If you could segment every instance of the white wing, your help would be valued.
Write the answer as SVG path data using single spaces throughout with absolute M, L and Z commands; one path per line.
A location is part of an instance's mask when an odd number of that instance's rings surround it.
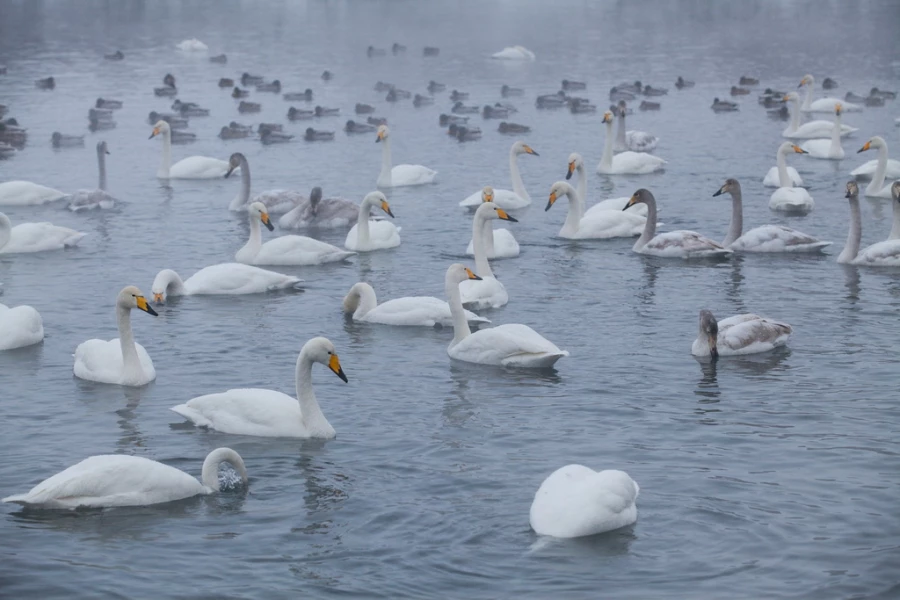
M 203 268 L 183 283 L 187 294 L 227 294 L 232 295 L 260 293 L 273 290 L 289 288 L 300 282 L 299 278 L 239 263 L 224 263 Z

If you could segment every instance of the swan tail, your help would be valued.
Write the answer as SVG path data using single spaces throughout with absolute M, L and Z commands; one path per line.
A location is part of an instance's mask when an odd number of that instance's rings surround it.
M 76 232 L 72 235 L 71 235 L 64 240 L 63 241 L 64 246 L 68 247 L 72 247 L 77 246 L 80 241 L 85 237 L 86 233 Z
M 559 359 L 569 356 L 569 351 L 562 350 L 557 352 L 535 353 L 523 353 L 512 356 L 506 359 L 502 362 L 503 366 L 539 368 L 547 368 L 553 366 Z
M 28 494 L 20 494 L 6 497 L 2 499 L 2 502 L 7 503 L 15 503 L 23 505 L 27 504 Z
M 202 427 L 213 427 L 213 423 L 201 413 L 193 409 L 187 404 L 183 404 L 169 408 L 174 412 L 182 416 L 192 422 L 196 425 Z

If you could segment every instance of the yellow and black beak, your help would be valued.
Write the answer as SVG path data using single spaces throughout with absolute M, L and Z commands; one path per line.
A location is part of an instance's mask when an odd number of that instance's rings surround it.
M 568 163 L 568 168 L 566 178 L 567 180 L 571 179 L 571 178 L 574 173 L 576 168 L 575 163 L 574 161 Z
M 725 193 L 726 193 L 725 187 L 723 186 L 717 191 L 713 194 L 713 197 L 716 197 Z
M 392 218 L 394 218 L 394 214 L 393 214 L 389 205 L 387 201 L 383 201 L 382 200 L 381 205 L 382 210 Z
M 229 164 L 229 167 L 227 171 L 223 177 L 228 178 L 233 172 L 237 167 L 233 165 Z
M 795 153 L 799 153 L 804 154 L 809 153 L 798 146 L 797 145 L 793 145 L 792 147 Z
M 612 122 L 612 113 L 608 112 L 606 112 L 603 117 L 602 122 L 604 124 Z
M 375 142 L 378 143 L 384 140 L 384 136 L 382 132 L 378 132 Z
M 518 222 L 518 220 L 509 215 L 505 210 L 497 208 L 496 211 L 500 219 L 512 222 Z
M 158 314 L 148 303 L 145 297 L 141 296 L 136 296 L 136 302 L 137 308 L 153 316 L 158 316 Z
M 626 210 L 637 203 L 638 203 L 638 198 L 636 194 L 631 196 L 623 209 L 624 212 Z
M 337 354 L 332 353 L 329 359 L 328 364 L 328 368 L 333 372 L 341 379 L 345 382 L 348 382 L 348 378 L 343 371 Z
M 483 202 L 492 202 L 494 197 L 493 193 L 488 193 L 490 194 L 483 194 Z
M 869 150 L 871 147 L 871 142 L 867 141 L 860 150 L 856 152 L 859 153 Z
M 798 88 L 803 87 L 807 82 L 806 78 L 803 78 L 800 83 L 799 82 Z
M 265 226 L 269 231 L 273 231 L 274 227 L 271 222 L 268 213 L 260 213 L 260 219 Z
M 151 139 L 160 133 L 160 129 L 159 127 L 155 127 L 152 131 L 152 132 L 148 139 Z
M 164 293 L 153 293 L 153 301 L 160 304 L 164 303 Z
M 783 102 L 786 102 L 790 100 L 790 99 L 789 95 L 785 94 L 783 98 Z
M 554 191 L 552 192 L 551 192 L 549 197 L 548 202 L 545 208 L 545 212 L 549 210 L 555 202 L 557 199 L 557 195 L 555 191 Z
M 465 269 L 465 270 L 469 280 L 481 280 L 483 279 L 468 268 Z
M 524 148 L 525 152 L 532 155 L 537 156 L 539 156 L 539 154 L 529 146 L 525 145 Z

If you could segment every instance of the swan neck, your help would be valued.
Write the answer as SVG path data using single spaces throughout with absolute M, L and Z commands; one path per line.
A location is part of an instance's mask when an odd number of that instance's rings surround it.
M 731 192 L 732 198 L 732 215 L 728 234 L 722 245 L 727 247 L 742 235 L 742 192 L 739 188 Z
M 606 135 L 603 153 L 601 159 L 601 164 L 608 169 L 612 167 L 613 147 L 613 142 L 612 121 L 609 121 L 606 125 Z
M 858 197 L 855 196 L 849 199 L 851 217 L 849 231 L 846 244 L 838 259 L 839 263 L 848 263 L 853 261 L 857 256 L 859 251 L 861 240 L 861 217 Z
M 648 210 L 647 218 L 643 232 L 633 247 L 634 250 L 638 250 L 647 244 L 655 236 L 657 219 L 657 208 L 655 200 L 652 196 L 645 199 Z
M 616 136 L 616 142 L 619 147 L 626 150 L 626 133 L 625 116 L 624 111 L 619 115 L 618 120 Z
M 525 188 L 521 175 L 517 161 L 517 153 L 514 146 L 510 152 L 509 159 L 511 179 L 512 186 L 514 193 L 524 200 L 530 201 L 530 197 Z
M 788 174 L 785 155 L 785 151 L 780 147 L 776 156 L 777 168 L 779 180 L 779 187 L 793 187 L 793 183 Z
M 791 121 L 790 132 L 796 132 L 800 127 L 800 103 L 799 98 L 795 100 L 791 100 L 792 106 L 791 117 Z
M 806 88 L 806 92 L 802 109 L 806 110 L 810 109 L 814 92 L 815 84 L 814 79 L 807 84 Z
M 107 179 L 105 159 L 105 153 L 102 149 L 98 148 L 97 152 L 98 156 L 98 163 L 99 175 L 98 188 L 103 191 L 106 191 L 107 187 Z
M 471 333 L 462 303 L 459 283 L 455 280 L 450 278 L 449 273 L 445 281 L 445 292 L 447 296 L 452 318 L 454 330 L 454 337 L 451 346 L 465 339 Z
M 582 213 L 579 217 L 583 217 L 584 211 L 586 207 L 587 199 L 586 197 L 587 193 L 587 180 L 586 171 L 583 164 L 576 168 L 578 179 L 577 190 L 581 203 Z
M 248 479 L 246 468 L 242 459 L 238 453 L 228 448 L 219 448 L 211 452 L 204 461 L 201 474 L 201 483 L 211 491 L 219 491 L 218 471 L 221 463 L 226 462 L 230 463 L 238 473 L 241 478 L 243 483 L 246 484 Z
M 11 223 L 8 217 L 4 214 L 0 212 L 0 250 L 7 245 L 11 237 Z
M 370 211 L 370 203 L 364 199 L 361 203 L 358 211 L 357 232 L 357 243 L 358 249 L 364 249 L 368 247 L 370 243 L 370 227 L 369 223 Z
M 377 306 L 377 297 L 373 288 L 369 285 L 360 285 L 355 290 L 357 306 L 353 314 L 353 319 L 361 319 Z
M 245 245 L 239 252 L 239 254 L 249 253 L 254 258 L 260 251 L 262 245 L 261 238 L 261 228 L 259 219 L 251 215 L 249 221 L 250 233 L 248 241 Z
M 167 128 L 163 133 L 161 159 L 160 166 L 157 175 L 158 178 L 170 179 L 171 159 L 171 132 Z
M 570 186 L 566 192 L 568 203 L 568 211 L 566 220 L 560 233 L 564 235 L 566 234 L 573 235 L 577 232 L 580 226 L 580 221 L 584 213 L 583 203 L 580 196 L 576 190 Z
M 313 389 L 311 377 L 313 361 L 307 355 L 305 351 L 302 351 L 297 361 L 295 377 L 297 398 L 300 405 L 301 413 L 301 422 L 308 430 L 314 423 L 326 420 L 318 403 Z
M 487 236 L 487 229 L 490 225 L 484 217 L 480 215 L 476 212 L 473 221 L 473 252 L 475 260 L 476 272 L 480 277 L 492 277 L 494 276 L 487 258 L 485 239 Z M 491 235 L 493 234 L 491 229 Z
M 390 137 L 388 136 L 382 140 L 382 162 L 381 171 L 378 180 L 379 184 L 386 185 L 391 185 L 392 181 L 392 169 L 391 146 Z
M 483 236 L 485 248 L 485 253 L 486 257 L 495 257 L 494 238 L 494 229 L 491 220 L 486 219 L 483 228 Z M 473 242 L 473 248 L 474 246 L 474 240 Z
M 119 306 L 117 306 L 117 324 L 123 361 L 124 372 L 126 379 L 142 379 L 144 375 L 133 336 L 130 317 L 131 313 L 131 309 Z
M 892 199 L 892 203 L 893 221 L 891 230 L 888 239 L 900 239 L 900 200 Z
M 871 182 L 867 189 L 881 190 L 884 186 L 887 166 L 888 154 L 886 144 L 882 143 L 878 147 L 877 166 Z

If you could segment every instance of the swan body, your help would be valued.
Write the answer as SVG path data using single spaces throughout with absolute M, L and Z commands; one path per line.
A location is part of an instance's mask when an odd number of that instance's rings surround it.
M 603 154 L 596 171 L 601 174 L 647 174 L 664 169 L 666 161 L 660 158 L 644 152 L 626 151 L 613 155 L 613 147 L 614 137 L 612 132 L 613 120 L 612 113 L 608 111 L 604 115 L 602 122 L 606 124 L 606 139 Z
M 520 247 L 512 232 L 507 229 L 500 229 L 494 230 L 490 223 L 485 223 L 485 249 L 486 257 L 490 259 L 505 258 L 510 258 L 518 256 L 520 252 Z M 494 197 L 494 189 L 490 186 L 486 186 L 481 193 L 482 202 L 493 202 Z M 474 256 L 474 240 L 470 240 L 465 253 L 470 256 Z
M 357 223 L 359 207 L 353 202 L 340 198 L 329 198 L 323 199 L 321 187 L 316 186 L 311 191 L 308 199 L 301 200 L 288 212 L 279 219 L 279 226 L 288 229 L 315 228 L 341 228 L 351 226 Z
M 252 294 L 294 288 L 303 281 L 299 278 L 239 263 L 223 263 L 203 268 L 185 281 L 173 270 L 167 269 L 160 271 L 154 279 L 151 289 L 154 302 L 164 302 L 167 296 L 198 295 L 235 295 Z
M 529 519 L 531 527 L 537 534 L 563 538 L 576 538 L 610 531 L 633 524 L 637 518 L 636 502 L 639 492 L 639 486 L 627 473 L 617 470 L 595 471 L 579 464 L 571 464 L 558 469 L 545 479 L 536 493 L 530 509 Z
M 201 41 L 195 38 L 193 38 L 184 40 L 175 46 L 180 50 L 188 52 L 197 52 L 208 51 L 208 46 Z
M 835 160 L 840 160 L 844 158 L 844 151 L 841 145 L 841 106 L 839 102 L 834 110 L 835 116 L 834 123 L 830 139 L 815 139 L 804 142 L 801 147 L 810 157 L 822 159 Z
M 647 219 L 637 214 L 622 211 L 608 210 L 597 210 L 590 214 L 585 214 L 582 200 L 575 189 L 565 181 L 559 181 L 552 185 L 548 203 L 545 210 L 549 210 L 558 198 L 564 195 L 568 198 L 568 211 L 566 220 L 558 235 L 568 239 L 607 239 L 617 237 L 629 237 L 641 235 Z
M 417 326 L 434 327 L 435 325 L 448 326 L 452 325 L 452 316 L 448 303 L 435 297 L 423 296 L 397 298 L 378 304 L 375 292 L 370 283 L 360 282 L 353 285 L 343 301 L 344 312 L 352 315 L 353 321 L 358 321 L 398 326 Z M 469 311 L 465 311 L 466 320 L 471 325 L 490 323 L 488 319 L 479 316 Z
M 15 180 L 2 183 L 0 183 L 0 206 L 19 206 L 38 205 L 59 200 L 67 195 L 58 190 L 28 181 Z
M 520 141 L 515 141 L 511 147 L 509 157 L 510 173 L 512 186 L 512 190 L 493 188 L 493 201 L 496 205 L 505 210 L 515 210 L 525 208 L 531 204 L 531 199 L 525 188 L 517 162 L 517 157 L 522 154 L 527 154 L 535 156 L 540 156 L 530 146 Z M 475 210 L 483 201 L 482 190 L 478 190 L 460 202 L 460 206 Z
M 837 98 L 829 97 L 813 100 L 815 89 L 815 81 L 812 75 L 807 75 L 802 78 L 799 87 L 807 86 L 807 88 L 801 109 L 805 112 L 821 112 L 832 113 L 838 103 L 843 105 L 843 110 L 847 112 L 856 111 L 861 111 L 862 107 L 858 105 L 843 101 Z
M 560 358 L 570 355 L 567 351 L 562 350 L 529 327 L 521 324 L 507 324 L 492 328 L 481 329 L 473 333 L 469 330 L 460 295 L 460 283 L 470 280 L 478 280 L 477 276 L 464 266 L 459 263 L 449 266 L 445 279 L 445 286 L 453 319 L 454 329 L 454 338 L 447 350 L 451 358 L 467 362 L 489 365 L 528 368 L 547 368 L 553 366 Z
M 623 100 L 619 102 L 616 113 L 618 124 L 614 150 L 618 152 L 624 151 L 645 152 L 651 152 L 658 146 L 658 138 L 655 136 L 643 131 L 631 130 L 626 130 L 626 125 L 625 121 L 627 110 L 626 102 Z
M 788 324 L 764 318 L 754 314 L 743 314 L 730 317 L 717 322 L 712 313 L 707 310 L 700 310 L 699 333 L 692 345 L 691 352 L 694 356 L 718 358 L 720 356 L 743 355 L 769 351 L 786 344 L 792 332 L 792 327 Z
M 770 197 L 769 206 L 770 209 L 780 211 L 805 214 L 811 211 L 814 207 L 814 200 L 805 188 L 793 187 L 782 187 L 775 190 Z
M 578 176 L 576 191 L 582 200 L 583 205 L 587 205 L 587 178 L 583 158 L 579 153 L 575 152 L 570 154 L 568 161 L 568 168 L 566 179 L 569 180 L 576 172 Z M 600 211 L 623 211 L 628 203 L 630 197 L 622 197 L 601 200 L 585 210 L 583 215 L 586 217 Z M 647 213 L 647 206 L 642 203 L 638 203 L 628 208 L 627 213 L 634 214 L 646 217 Z
M 800 122 L 800 115 L 801 111 L 799 97 L 796 92 L 791 92 L 784 96 L 784 101 L 788 101 L 792 103 L 791 118 L 791 123 L 782 133 L 784 138 L 802 139 L 831 138 L 834 127 L 834 123 L 826 120 L 818 120 L 812 121 L 802 124 Z M 840 127 L 841 137 L 845 137 L 859 130 L 857 128 L 842 124 Z
M 264 437 L 317 438 L 329 439 L 335 437 L 335 431 L 325 417 L 317 401 L 311 382 L 312 364 L 322 363 L 346 383 L 347 378 L 343 371 L 333 344 L 327 338 L 317 337 L 309 340 L 302 348 L 298 357 L 295 370 L 296 398 L 277 391 L 256 388 L 238 389 L 196 397 L 181 405 L 175 406 L 171 410 L 199 426 L 226 433 Z
M 0 212 L 0 254 L 30 253 L 56 250 L 76 246 L 86 234 L 69 228 L 57 226 L 47 222 L 33 223 L 23 223 L 13 227 L 8 217 Z
M 156 317 L 156 311 L 150 306 L 140 290 L 133 286 L 128 286 L 117 295 L 116 308 L 119 338 L 108 341 L 97 339 L 92 339 L 82 343 L 77 347 L 74 356 L 74 373 L 76 377 L 90 381 L 127 386 L 142 386 L 156 379 L 156 373 L 151 359 L 145 349 L 134 341 L 130 318 L 131 310 L 136 308 Z
M 201 495 L 206 495 L 219 491 L 218 472 L 219 465 L 223 462 L 230 462 L 238 472 L 244 484 L 248 481 L 245 466 L 240 456 L 233 449 L 219 448 L 211 452 L 204 461 L 200 481 L 177 468 L 142 457 L 126 455 L 106 455 L 92 456 L 54 475 L 38 484 L 27 493 L 4 498 L 2 502 L 11 502 L 38 509 L 65 509 L 154 505 Z
M 116 199 L 106 191 L 106 177 L 105 156 L 109 154 L 106 141 L 102 141 L 97 143 L 97 152 L 99 177 L 98 188 L 94 190 L 78 190 L 67 198 L 69 203 L 68 208 L 75 212 L 96 209 L 112 209 L 115 205 Z
M 234 171 L 239 171 L 241 176 L 241 189 L 229 206 L 229 210 L 236 212 L 242 212 L 247 210 L 251 202 L 259 202 L 265 205 L 269 214 L 282 214 L 287 213 L 302 204 L 308 202 L 308 198 L 303 194 L 296 191 L 279 189 L 266 191 L 259 194 L 251 200 L 250 194 L 251 186 L 251 174 L 248 160 L 241 152 L 235 152 L 229 158 L 228 167 L 223 176 L 228 179 Z
M 171 131 L 170 126 L 165 120 L 161 120 L 156 123 L 150 137 L 162 135 L 162 159 L 156 176 L 161 179 L 214 179 L 224 177 L 229 168 L 229 163 L 223 160 L 202 156 L 190 156 L 171 165 Z
M 861 218 L 858 198 L 859 194 L 858 184 L 854 181 L 849 181 L 847 185 L 846 197 L 849 201 L 851 216 L 848 237 L 845 247 L 837 259 L 837 263 L 876 267 L 895 267 L 900 266 L 900 182 L 895 182 L 891 187 L 893 198 L 893 224 L 891 232 L 887 240 L 873 244 L 860 252 L 861 232 Z
M 887 158 L 888 150 L 885 140 L 879 136 L 875 136 L 866 142 L 857 154 L 873 148 L 878 149 L 878 158 L 874 161 L 869 161 L 875 163 L 875 168 L 871 175 L 871 180 L 865 190 L 865 195 L 870 197 L 891 198 L 891 186 L 886 184 L 886 178 L 900 178 L 900 161 L 891 161 Z M 867 163 L 851 172 L 852 176 L 862 178 L 864 174 L 864 168 L 870 163 Z M 897 163 L 897 173 L 890 172 L 891 162 Z
M 369 220 L 370 211 L 371 207 L 378 207 L 392 218 L 394 217 L 386 198 L 382 192 L 374 191 L 366 195 L 360 205 L 358 212 L 357 222 L 348 233 L 345 242 L 345 247 L 350 250 L 358 252 L 364 252 L 397 247 L 402 242 L 399 235 L 400 229 L 390 222 L 383 220 Z
M 421 165 L 403 164 L 392 166 L 390 137 L 390 131 L 386 125 L 378 126 L 376 142 L 382 143 L 382 168 L 377 180 L 377 187 L 395 187 L 420 185 L 432 183 L 437 175 L 436 171 Z
M 535 54 L 522 46 L 517 45 L 517 46 L 506 47 L 502 50 L 492 54 L 493 59 L 510 60 L 517 60 L 534 61 L 536 58 Z
M 42 341 L 44 337 L 44 332 L 41 317 L 37 310 L 30 306 L 24 305 L 11 308 L 0 302 L 0 351 L 19 348 L 36 344 Z
M 767 173 L 763 181 L 763 185 L 767 187 L 785 187 L 802 186 L 804 182 L 794 167 L 787 166 L 786 161 L 786 154 L 789 152 L 804 154 L 807 152 L 791 142 L 784 142 L 779 147 L 776 153 L 776 166 L 771 168 Z
M 643 232 L 633 247 L 633 252 L 668 258 L 681 258 L 685 259 L 730 256 L 733 251 L 695 232 L 686 230 L 679 230 L 656 235 L 657 206 L 654 196 L 647 190 L 642 188 L 636 191 L 634 195 L 630 198 L 626 208 L 638 202 L 644 202 L 648 207 L 648 214 Z
M 486 250 L 491 220 L 499 219 L 513 222 L 517 222 L 514 218 L 491 202 L 483 202 L 475 212 L 473 219 L 473 250 L 476 266 L 484 275 L 476 279 L 466 279 L 457 287 L 463 304 L 474 310 L 490 308 L 498 308 L 508 303 L 509 297 L 504 285 L 495 278 L 489 263 Z

